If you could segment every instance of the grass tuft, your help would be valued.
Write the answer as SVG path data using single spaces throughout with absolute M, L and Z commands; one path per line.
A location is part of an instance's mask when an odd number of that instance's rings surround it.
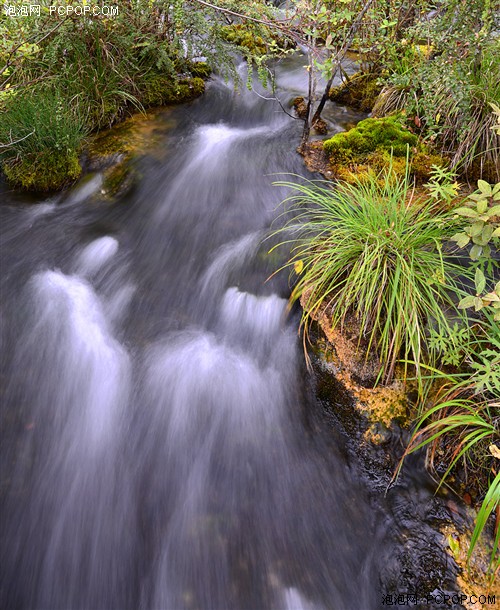
M 450 329 L 450 316 L 459 316 L 452 294 L 458 291 L 458 277 L 467 273 L 450 255 L 445 255 L 442 249 L 442 240 L 453 233 L 451 213 L 428 199 L 418 201 L 410 187 L 408 176 L 399 178 L 389 171 L 380 176 L 371 176 L 354 184 L 340 183 L 335 187 L 326 182 L 279 183 L 295 192 L 286 199 L 301 211 L 280 231 L 291 231 L 292 257 L 287 266 L 294 267 L 297 280 L 290 301 L 302 299 L 303 309 L 302 324 L 306 331 L 311 321 L 325 307 L 333 327 L 342 326 L 354 318 L 361 340 L 367 341 L 366 354 L 374 349 L 382 364 L 381 374 L 386 383 L 393 378 L 398 359 L 411 360 L 418 364 L 423 361 L 432 362 L 428 339 L 430 325 L 447 335 Z

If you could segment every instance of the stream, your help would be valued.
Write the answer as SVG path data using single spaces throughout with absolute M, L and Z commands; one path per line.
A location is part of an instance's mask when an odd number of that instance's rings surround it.
M 317 394 L 315 376 L 307 371 L 297 329 L 301 313 L 287 310 L 289 287 L 286 272 L 266 281 L 283 261 L 284 252 L 268 255 L 271 243 L 265 240 L 281 211 L 279 204 L 287 192 L 271 184 L 288 174 L 309 175 L 296 151 L 303 123 L 286 115 L 276 103 L 213 78 L 203 98 L 156 114 L 154 152 L 135 160 L 141 180 L 126 194 L 110 201 L 101 196 L 102 175 L 96 171 L 64 193 L 43 200 L 1 187 L 1 400 L 0 495 L 2 503 L 0 607 L 4 610 L 370 610 L 382 607 L 385 594 L 455 590 L 453 566 L 435 526 L 447 520 L 445 504 L 436 497 L 418 459 L 409 462 L 403 478 L 386 494 L 360 465 L 346 435 Z M 284 105 L 306 88 L 302 57 L 285 60 L 276 73 Z M 331 129 L 341 130 L 358 115 L 333 103 L 327 116 Z

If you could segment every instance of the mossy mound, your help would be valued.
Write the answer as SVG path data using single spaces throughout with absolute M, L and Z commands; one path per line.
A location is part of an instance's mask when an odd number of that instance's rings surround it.
M 37 155 L 26 156 L 20 160 L 5 161 L 2 168 L 8 182 L 27 190 L 42 192 L 59 190 L 80 176 L 82 169 L 79 163 L 78 154 L 74 151 L 60 151 L 46 150 Z
M 372 153 L 378 150 L 391 151 L 394 156 L 399 157 L 406 156 L 408 148 L 416 147 L 418 140 L 417 136 L 404 127 L 398 116 L 394 115 L 380 119 L 369 118 L 359 122 L 357 126 L 348 131 L 337 134 L 324 142 L 324 150 L 329 154 L 333 161 L 342 162 L 347 162 L 362 154 Z
M 208 79 L 212 73 L 212 69 L 208 63 L 200 61 L 201 62 L 188 62 L 188 70 L 190 74 L 194 77 L 198 77 L 204 79 Z
M 324 152 L 328 155 L 332 171 L 337 178 L 350 182 L 360 178 L 379 175 L 389 168 L 398 176 L 402 176 L 408 171 L 419 184 L 429 178 L 432 165 L 446 166 L 449 162 L 441 156 L 434 153 L 426 146 L 418 141 L 418 137 L 404 126 L 401 115 L 394 115 L 383 118 L 373 118 L 365 119 L 348 131 L 337 134 L 323 143 Z
M 144 83 L 140 98 L 141 103 L 146 107 L 151 107 L 185 102 L 200 96 L 205 90 L 205 84 L 202 78 L 197 76 L 192 78 L 188 78 L 177 81 L 167 76 L 160 74 L 152 74 Z
M 295 111 L 298 117 L 304 119 L 307 115 L 307 104 L 304 97 L 300 96 L 294 98 L 291 103 L 291 104 Z
M 340 104 L 347 105 L 365 112 L 371 111 L 382 88 L 378 83 L 378 75 L 371 73 L 358 72 L 347 81 L 338 86 L 330 89 L 329 96 L 330 100 Z

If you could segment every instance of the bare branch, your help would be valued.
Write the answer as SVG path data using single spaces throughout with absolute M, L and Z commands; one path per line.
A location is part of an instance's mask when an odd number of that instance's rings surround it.
M 12 146 L 21 142 L 29 137 L 35 133 L 34 129 L 32 132 L 23 137 L 19 139 L 14 141 L 10 141 L 9 143 L 5 144 L 0 144 L 0 149 L 10 148 Z

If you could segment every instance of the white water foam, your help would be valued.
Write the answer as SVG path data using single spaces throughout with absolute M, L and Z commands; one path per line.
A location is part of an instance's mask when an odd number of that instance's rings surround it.
M 76 260 L 75 269 L 76 273 L 85 277 L 92 277 L 98 272 L 114 257 L 118 250 L 119 246 L 117 239 L 110 236 L 103 236 L 93 241 L 83 248 Z
M 284 610 L 322 610 L 322 607 L 314 604 L 305 598 L 297 589 L 293 587 L 289 587 L 284 590 L 282 595 L 284 606 Z
M 213 292 L 217 293 L 225 287 L 229 274 L 242 266 L 249 260 L 254 257 L 260 245 L 262 239 L 263 233 L 259 231 L 247 234 L 237 240 L 222 246 L 216 253 L 214 259 L 204 274 L 201 283 L 201 293 Z
M 104 442 L 113 432 L 114 424 L 126 395 L 129 382 L 129 363 L 127 353 L 111 336 L 99 300 L 90 286 L 80 278 L 65 275 L 58 271 L 46 271 L 36 275 L 30 282 L 35 302 L 36 320 L 33 336 L 37 343 L 39 352 L 44 358 L 43 364 L 47 368 L 45 382 L 53 397 L 53 408 L 60 411 L 54 415 L 72 428 L 76 437 L 71 440 L 78 445 L 89 443 L 88 450 Z

